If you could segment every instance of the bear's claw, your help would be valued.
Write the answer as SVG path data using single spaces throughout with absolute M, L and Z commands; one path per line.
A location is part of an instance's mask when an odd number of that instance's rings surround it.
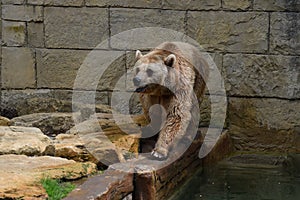
M 167 155 L 163 155 L 165 154 L 159 152 L 155 150 L 154 149 L 151 153 L 151 155 L 157 159 L 158 160 L 165 160 L 167 157 Z

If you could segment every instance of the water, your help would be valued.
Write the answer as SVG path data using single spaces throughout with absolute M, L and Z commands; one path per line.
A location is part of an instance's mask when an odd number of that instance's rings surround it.
M 283 162 L 279 164 L 275 162 L 275 165 L 273 161 L 272 162 L 258 163 L 255 164 L 247 162 L 222 162 L 212 167 L 207 167 L 195 174 L 193 178 L 180 189 L 170 200 L 300 200 L 300 179 L 299 166 L 295 167 Z

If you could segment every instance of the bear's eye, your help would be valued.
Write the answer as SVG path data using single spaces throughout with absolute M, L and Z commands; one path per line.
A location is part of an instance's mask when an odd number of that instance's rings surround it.
M 149 69 L 147 69 L 146 72 L 149 77 L 153 75 L 153 70 Z
M 136 68 L 136 74 L 139 73 L 140 69 L 139 71 L 139 68 Z

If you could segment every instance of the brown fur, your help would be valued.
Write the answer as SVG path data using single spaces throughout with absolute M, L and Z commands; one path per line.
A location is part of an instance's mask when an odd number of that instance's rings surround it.
M 137 71 L 136 77 L 142 77 L 142 84 L 147 85 L 147 81 L 155 80 L 161 86 L 155 85 L 150 86 L 140 93 L 140 98 L 145 116 L 150 120 L 150 114 L 153 118 L 158 119 L 162 113 L 158 111 L 154 111 L 154 113 L 149 113 L 149 109 L 152 105 L 159 104 L 166 110 L 166 120 L 161 125 L 162 127 L 155 147 L 152 153 L 156 158 L 164 159 L 167 157 L 176 137 L 179 138 L 183 137 L 186 133 L 189 124 L 192 119 L 192 115 L 191 111 L 195 105 L 195 99 L 192 98 L 194 93 L 197 97 L 198 101 L 200 101 L 201 96 L 204 92 L 205 86 L 205 82 L 208 76 L 208 65 L 195 47 L 185 43 L 175 43 L 167 42 L 162 44 L 147 54 L 139 58 L 136 63 L 135 68 L 139 68 Z M 170 54 L 174 54 L 176 58 L 170 69 L 167 65 L 167 58 Z M 154 69 L 153 77 L 148 77 L 146 72 L 148 68 Z M 166 73 L 165 67 L 168 69 Z M 199 73 L 196 69 L 200 69 Z M 164 88 L 165 85 L 169 89 Z M 193 62 L 196 66 L 193 66 Z M 157 76 L 162 76 L 163 78 Z

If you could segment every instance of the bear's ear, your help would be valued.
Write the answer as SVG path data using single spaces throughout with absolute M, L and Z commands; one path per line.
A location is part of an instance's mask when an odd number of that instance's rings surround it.
M 137 61 L 139 59 L 143 56 L 141 52 L 142 51 L 137 50 L 136 52 L 136 56 L 135 54 Z
M 176 61 L 176 56 L 173 54 L 169 54 L 171 55 L 168 55 L 164 62 L 166 63 L 164 64 L 170 67 L 174 66 L 173 65 Z

